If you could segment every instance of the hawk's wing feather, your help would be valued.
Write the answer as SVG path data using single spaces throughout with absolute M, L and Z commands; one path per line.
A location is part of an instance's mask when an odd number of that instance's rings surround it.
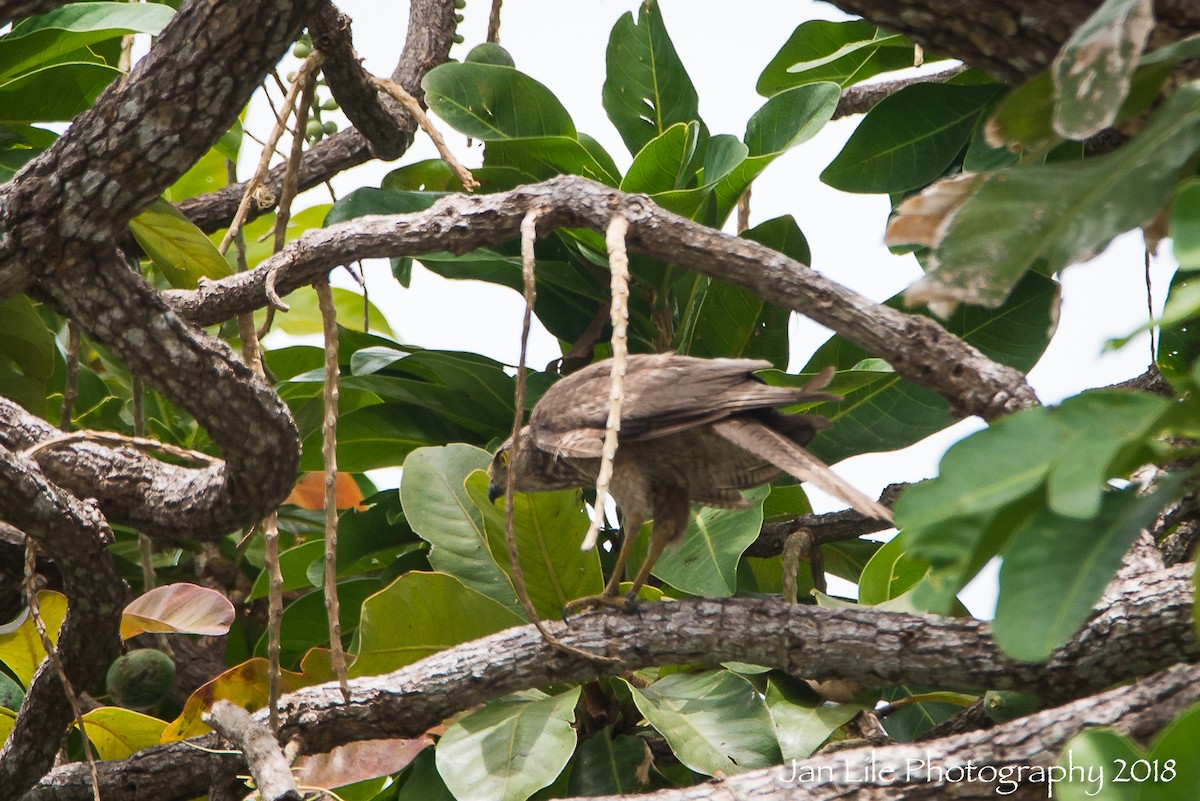
M 751 418 L 740 417 L 716 422 L 712 427 L 716 433 L 747 451 L 765 460 L 802 481 L 811 482 L 824 491 L 844 501 L 864 515 L 889 522 L 893 519 L 890 510 L 862 493 L 836 474 L 826 465 L 806 450 L 764 424 Z
M 750 359 L 702 359 L 671 354 L 629 356 L 624 380 L 625 396 L 622 410 L 620 436 L 625 441 L 657 438 L 711 423 L 742 411 L 775 407 L 810 400 L 837 399 L 833 396 L 813 392 L 829 381 L 825 373 L 804 388 L 773 387 L 753 378 L 752 372 L 772 366 L 767 361 Z M 610 361 L 606 360 L 578 371 L 553 385 L 539 402 L 529 420 L 538 446 L 550 452 L 579 457 L 598 457 L 609 411 Z

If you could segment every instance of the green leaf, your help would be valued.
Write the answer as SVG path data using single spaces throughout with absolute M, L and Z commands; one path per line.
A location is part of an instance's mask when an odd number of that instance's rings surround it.
M 487 142 L 499 140 L 541 137 L 561 137 L 576 138 L 576 130 L 566 110 L 550 90 L 536 80 L 510 67 L 476 63 L 446 63 L 428 72 L 421 82 L 430 108 L 449 125 L 463 134 Z
M 1182 183 L 1176 191 L 1171 207 L 1169 230 L 1173 245 L 1173 254 L 1182 270 L 1200 270 L 1200 179 L 1191 179 Z
M 82 716 L 83 729 L 96 751 L 101 760 L 123 760 L 138 751 L 160 744 L 162 734 L 167 724 L 163 720 L 131 710 L 113 706 L 106 706 L 90 710 Z
M 1051 273 L 1105 247 L 1116 236 L 1151 219 L 1161 207 L 1176 181 L 1178 171 L 1200 147 L 1200 81 L 1180 87 L 1160 108 L 1141 133 L 1119 150 L 1080 162 L 1048 164 L 975 176 L 965 197 L 946 211 L 949 220 L 927 244 L 935 248 L 929 259 L 929 273 L 907 290 L 909 302 L 969 302 L 994 307 L 1002 303 L 1021 276 L 1032 268 Z
M 135 33 L 158 34 L 175 13 L 170 8 L 157 4 L 133 4 L 117 2 L 75 2 L 39 16 L 28 19 L 15 26 L 11 32 L 0 38 L 0 84 L 48 65 L 74 61 L 99 59 L 88 50 L 94 44 L 125 35 Z
M 606 154 L 602 153 L 600 158 L 573 135 L 562 136 L 531 137 L 516 139 L 495 139 L 488 142 L 485 158 L 485 166 L 496 168 L 508 168 L 518 170 L 536 180 L 543 180 L 561 174 L 575 174 L 611 186 L 617 186 L 621 176 Z
M 913 44 L 902 36 L 888 34 L 862 20 L 839 22 L 815 20 L 801 23 L 759 76 L 756 88 L 757 93 L 769 97 L 796 86 L 822 81 L 831 81 L 843 88 L 882 73 L 913 66 L 915 54 Z
M 598 555 L 595 548 L 584 553 L 579 546 L 589 525 L 578 491 L 513 494 L 513 527 L 518 558 L 534 608 L 542 618 L 560 617 L 565 604 L 574 599 L 599 593 L 603 585 Z M 505 540 L 505 517 L 503 503 L 488 501 L 488 477 L 482 470 L 477 470 L 466 479 L 466 494 L 482 513 L 488 546 L 493 559 L 511 579 L 511 567 Z
M 779 370 L 785 368 L 789 357 L 788 324 L 791 310 L 769 304 L 746 289 L 718 280 L 712 280 L 707 285 L 691 326 L 679 333 L 690 333 L 690 341 L 677 341 L 678 352 L 702 357 L 759 358 L 770 360 Z M 806 239 L 791 215 L 770 220 L 742 233 L 742 237 L 764 244 L 804 264 L 809 263 L 811 256 Z
M 53 332 L 46 326 L 33 302 L 26 295 L 16 295 L 0 302 L 0 355 L 12 360 L 27 378 L 44 384 L 53 375 L 56 356 L 56 346 Z
M 363 331 L 364 313 L 365 309 L 369 330 L 391 337 L 395 336 L 381 311 L 359 292 L 334 286 L 332 290 L 336 321 L 342 328 Z M 324 329 L 316 291 L 306 285 L 285 296 L 290 310 L 275 316 L 274 328 L 294 336 L 321 334 Z
M 652 140 L 677 123 L 699 122 L 697 93 L 669 37 L 657 2 L 648 0 L 640 5 L 636 23 L 631 13 L 627 13 L 618 20 L 611 33 L 606 54 L 607 74 L 602 93 L 603 106 L 631 154 L 637 154 Z
M 804 697 L 773 679 L 768 682 L 765 698 L 782 754 L 783 760 L 803 759 L 811 755 L 842 726 L 851 721 L 862 709 L 860 705 L 848 704 L 824 703 L 821 699 Z
M 91 106 L 104 88 L 122 73 L 115 68 L 104 64 L 81 62 L 66 62 L 37 69 L 0 84 L 0 123 L 21 123 L 67 121 Z
M 834 83 L 818 82 L 783 92 L 769 99 L 748 121 L 745 139 L 749 156 L 739 163 L 715 188 L 716 206 L 713 218 L 716 224 L 722 223 L 728 216 L 747 187 L 778 157 L 788 150 L 814 137 L 832 117 L 837 105 L 840 92 Z
M 1071 36 L 1061 49 L 1052 66 L 1051 72 L 1056 96 L 1054 127 L 1057 134 L 1069 139 L 1082 140 L 1113 124 L 1129 90 L 1132 77 L 1154 24 L 1153 0 L 1106 0 Z
M 765 486 L 743 493 L 752 506 L 747 509 L 720 509 L 712 507 L 700 507 L 691 509 L 687 531 L 678 546 L 664 550 L 651 573 L 671 586 L 688 594 L 707 597 L 728 597 L 734 594 L 737 584 L 736 571 L 742 553 L 758 537 L 763 521 L 762 505 L 769 491 Z
M 377 468 L 400 466 L 410 452 L 420 447 L 463 441 L 465 432 L 435 413 L 405 404 L 385 403 L 359 408 L 339 416 L 337 436 L 337 457 L 339 469 L 346 472 L 360 472 Z M 304 439 L 300 470 L 320 470 L 323 466 L 321 451 L 322 432 L 318 429 Z
M 967 144 L 983 113 L 1001 89 L 1000 85 L 967 86 L 927 83 L 909 86 L 884 99 L 869 111 L 838 155 L 821 174 L 821 180 L 828 185 L 846 192 L 875 193 L 902 192 L 921 187 L 942 175 Z
M 694 173 L 694 159 L 700 134 L 700 125 L 695 122 L 675 124 L 651 140 L 638 152 L 620 184 L 620 188 L 623 192 L 652 194 L 665 191 L 682 189 Z
M 357 658 L 350 670 L 352 676 L 375 675 L 392 671 L 443 650 L 524 623 L 523 619 L 489 598 L 469 588 L 453 577 L 442 573 L 409 572 L 363 602 L 356 649 Z
M 903 538 L 894 537 L 879 549 L 863 569 L 859 583 L 859 603 L 869 605 L 878 605 L 898 597 L 913 588 L 925 575 L 928 569 L 927 565 L 905 553 Z
M 280 623 L 281 665 L 298 667 L 301 660 L 313 647 L 329 647 L 330 631 L 323 592 L 310 592 L 303 596 L 289 602 L 284 610 Z M 339 622 L 344 638 L 354 636 L 360 628 L 363 603 L 380 591 L 382 585 L 377 578 L 338 581 L 339 611 Z M 269 635 L 264 631 L 254 648 L 254 656 L 264 657 L 268 655 Z M 323 567 L 323 559 L 314 563 Z
M 1181 714 L 1159 734 L 1151 748 L 1148 756 L 1152 764 L 1156 763 L 1161 768 L 1156 777 L 1153 772 L 1148 779 L 1142 783 L 1142 798 L 1150 798 L 1152 793 L 1154 801 L 1189 801 L 1200 781 L 1200 765 L 1195 758 L 1195 743 L 1200 741 L 1200 706 L 1194 704 Z
M 511 610 L 520 610 L 511 586 L 488 550 L 482 514 L 467 494 L 464 482 L 473 471 L 485 469 L 491 461 L 491 454 L 478 448 L 458 443 L 447 446 L 414 450 L 405 461 L 400 490 L 401 500 L 410 525 L 432 548 L 428 559 L 435 569 L 456 577 L 469 587 L 495 600 Z
M 1124 735 L 1107 728 L 1084 729 L 1069 741 L 1058 758 L 1058 766 L 1064 768 L 1075 767 L 1074 774 L 1068 772 L 1064 780 L 1055 785 L 1056 797 L 1066 801 L 1094 801 L 1098 798 L 1108 801 L 1137 801 L 1141 796 L 1138 784 L 1131 782 L 1112 782 L 1120 760 L 1127 765 L 1143 757 L 1141 749 Z
M 648 749 L 643 738 L 627 735 L 618 735 L 613 738 L 611 727 L 607 727 L 579 745 L 570 774 L 567 793 L 571 796 L 624 795 L 635 793 L 640 787 L 637 774 L 648 758 Z
M 993 630 L 996 643 L 1013 658 L 1026 661 L 1042 661 L 1071 638 L 1088 617 L 1140 531 L 1151 524 L 1165 505 L 1174 499 L 1176 486 L 1166 486 L 1143 498 L 1133 489 L 1106 493 L 1098 515 L 1092 519 L 1070 519 L 1045 508 L 1034 515 L 1023 528 L 1016 531 L 1005 551 L 1000 576 L 1000 590 Z
M 436 758 L 439 773 L 458 801 L 524 801 L 537 790 L 550 784 L 563 770 L 575 749 L 576 735 L 572 725 L 581 688 L 576 687 L 554 697 L 537 691 L 529 691 L 493 701 L 459 719 L 448 728 L 437 745 Z
M 869 361 L 871 354 L 837 335 L 821 346 L 796 378 L 770 373 L 763 375 L 769 382 L 802 385 L 829 365 L 839 370 L 829 391 L 843 395 L 842 401 L 819 404 L 811 410 L 829 419 L 834 425 L 816 436 L 809 449 L 830 464 L 861 453 L 891 450 L 905 447 L 956 422 L 943 397 L 902 379 L 883 364 Z M 990 310 L 975 306 L 959 306 L 943 326 L 986 354 L 991 359 L 1026 372 L 1042 355 L 1052 334 L 1057 313 L 1058 284 L 1044 276 L 1030 272 L 1000 309 Z M 906 310 L 902 294 L 885 301 L 890 308 Z
M 215 280 L 232 274 L 234 270 L 205 234 L 173 205 L 160 197 L 129 222 L 130 231 L 139 244 L 173 287 L 191 289 L 197 287 L 201 278 Z
M 1200 357 L 1200 326 L 1195 318 L 1195 310 L 1200 309 L 1200 278 L 1195 273 L 1178 270 L 1172 279 L 1159 335 L 1156 363 L 1164 378 L 1179 392 L 1189 392 L 1193 382 L 1193 366 Z M 1173 312 L 1169 317 L 1167 311 Z
M 671 674 L 643 689 L 627 684 L 639 711 L 666 740 L 678 759 L 691 770 L 711 776 L 720 773 L 728 775 L 779 764 L 782 759 L 779 744 L 774 737 L 770 713 L 763 699 L 749 682 L 729 671 L 719 670 L 693 675 L 679 673 Z
M 457 801 L 445 784 L 436 768 L 434 748 L 425 748 L 413 762 L 411 771 L 404 781 L 395 797 L 395 801 Z

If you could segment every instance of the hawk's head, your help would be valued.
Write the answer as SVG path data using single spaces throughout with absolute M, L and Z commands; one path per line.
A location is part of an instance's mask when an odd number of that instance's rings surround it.
M 521 432 L 520 446 L 514 460 L 511 437 L 503 442 L 497 450 L 488 469 L 489 481 L 488 498 L 493 502 L 504 495 L 508 473 L 513 472 L 515 490 L 521 492 L 538 492 L 577 488 L 582 486 L 578 468 L 570 464 L 571 460 L 558 458 L 536 446 L 527 425 Z

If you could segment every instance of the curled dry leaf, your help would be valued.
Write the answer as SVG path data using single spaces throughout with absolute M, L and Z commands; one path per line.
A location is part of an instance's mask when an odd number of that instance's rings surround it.
M 986 175 L 969 173 L 938 181 L 920 193 L 905 200 L 896 208 L 886 230 L 885 241 L 888 246 L 915 245 L 928 248 L 932 251 L 926 268 L 931 274 L 937 267 L 936 250 L 948 231 L 956 213 L 980 183 L 986 179 Z M 904 297 L 909 305 L 926 305 L 937 315 L 944 318 L 952 313 L 960 297 L 956 292 L 949 291 L 927 275 L 910 286 Z
M 125 640 L 144 632 L 188 633 L 215 636 L 227 633 L 234 617 L 234 609 L 230 601 L 219 592 L 189 583 L 176 583 L 156 588 L 135 599 L 125 608 L 121 622 L 121 635 Z

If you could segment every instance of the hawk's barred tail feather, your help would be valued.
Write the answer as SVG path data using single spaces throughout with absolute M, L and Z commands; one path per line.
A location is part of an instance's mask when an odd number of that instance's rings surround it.
M 713 430 L 727 440 L 795 477 L 801 481 L 811 482 L 824 491 L 844 501 L 864 515 L 889 522 L 893 520 L 891 511 L 852 486 L 806 450 L 761 422 L 745 417 L 738 417 L 712 423 Z

